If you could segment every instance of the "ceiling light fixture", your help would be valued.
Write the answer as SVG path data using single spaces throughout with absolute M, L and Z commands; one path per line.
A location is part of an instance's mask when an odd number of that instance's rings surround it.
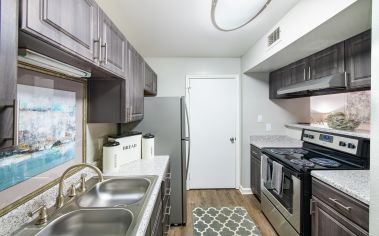
M 236 30 L 244 26 L 249 23 L 257 17 L 267 7 L 271 0 L 212 0 L 212 5 L 211 16 L 213 25 L 218 29 L 222 31 L 231 31 Z

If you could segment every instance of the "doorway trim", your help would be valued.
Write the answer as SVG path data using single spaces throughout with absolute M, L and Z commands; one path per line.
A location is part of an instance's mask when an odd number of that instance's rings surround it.
M 186 105 L 188 109 L 189 118 L 191 114 L 189 101 L 190 93 L 189 94 L 190 88 L 190 80 L 193 79 L 235 79 L 237 83 L 237 102 L 236 107 L 237 105 L 236 113 L 237 111 L 236 118 L 236 153 L 235 185 L 235 189 L 241 190 L 241 147 L 242 143 L 241 130 L 241 84 L 241 78 L 239 74 L 224 74 L 220 75 L 186 75 L 185 88 Z M 187 190 L 189 189 L 189 185 L 187 185 Z M 189 169 L 190 174 L 191 169 Z

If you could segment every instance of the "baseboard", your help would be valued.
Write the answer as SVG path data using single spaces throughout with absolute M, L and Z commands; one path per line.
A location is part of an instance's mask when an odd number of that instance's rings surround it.
M 239 188 L 239 192 L 240 190 L 241 194 L 245 195 L 248 194 L 252 194 L 252 192 L 251 188 L 243 188 L 241 185 Z

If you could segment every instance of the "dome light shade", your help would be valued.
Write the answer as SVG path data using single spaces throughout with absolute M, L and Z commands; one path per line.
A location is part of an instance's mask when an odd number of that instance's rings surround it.
M 267 6 L 272 0 L 213 0 L 211 14 L 212 22 L 216 28 L 222 31 L 232 31 L 240 28 L 244 26 L 250 22 L 258 16 Z

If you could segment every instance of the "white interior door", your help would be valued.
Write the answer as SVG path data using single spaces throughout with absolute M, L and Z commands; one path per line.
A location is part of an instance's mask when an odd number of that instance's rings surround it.
M 189 185 L 190 189 L 229 188 L 236 188 L 236 142 L 232 139 L 236 139 L 237 121 L 237 87 L 238 83 L 237 78 L 230 78 L 203 78 L 189 79 L 189 107 L 191 139 L 191 162 L 189 166 Z

